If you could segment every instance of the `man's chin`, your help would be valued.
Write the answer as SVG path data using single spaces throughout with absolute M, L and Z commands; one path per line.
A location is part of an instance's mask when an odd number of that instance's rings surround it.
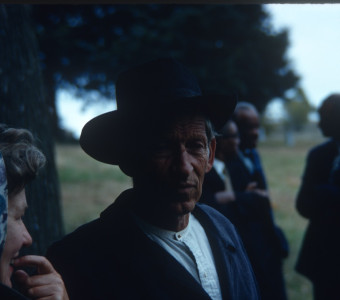
M 185 215 L 193 211 L 195 207 L 196 203 L 196 201 L 190 200 L 183 201 L 185 200 L 181 201 L 179 201 L 170 203 L 170 205 L 169 209 L 175 214 L 179 216 L 181 215 Z

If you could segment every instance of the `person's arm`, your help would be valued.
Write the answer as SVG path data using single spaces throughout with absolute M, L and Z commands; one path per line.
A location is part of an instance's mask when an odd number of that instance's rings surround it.
M 258 183 L 254 181 L 255 182 L 250 182 L 247 186 L 245 190 L 247 192 L 251 192 L 256 194 L 260 196 L 267 197 L 269 198 L 269 193 L 268 191 L 264 189 L 258 188 Z
M 223 190 L 225 191 L 220 191 L 215 193 L 214 195 L 216 203 L 219 204 L 225 204 L 230 202 L 235 201 L 235 195 L 233 191 L 229 191 Z
M 310 219 L 318 216 L 322 216 L 324 211 L 332 209 L 333 206 L 339 205 L 340 191 L 339 187 L 328 182 L 328 176 L 324 176 L 323 171 L 324 166 L 320 166 L 323 162 L 322 158 L 314 152 L 310 152 L 308 156 L 305 169 L 302 180 L 302 183 L 297 196 L 296 203 L 296 208 L 303 217 Z
M 14 279 L 18 284 L 21 291 L 28 297 L 32 299 L 57 300 L 68 300 L 69 298 L 63 281 L 60 275 L 55 270 L 52 265 L 45 257 L 41 256 L 31 255 L 27 255 L 14 260 L 13 264 L 15 268 L 28 267 L 35 267 L 37 270 L 37 275 L 29 276 L 25 271 L 21 270 L 17 270 L 14 274 Z

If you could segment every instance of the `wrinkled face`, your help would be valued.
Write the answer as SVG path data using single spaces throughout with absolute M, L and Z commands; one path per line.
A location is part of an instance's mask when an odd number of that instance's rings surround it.
M 25 226 L 22 220 L 27 206 L 25 192 L 25 188 L 22 191 L 14 195 L 9 196 L 8 207 L 7 235 L 3 251 L 0 262 L 0 282 L 8 286 L 12 286 L 10 279 L 13 272 L 13 268 L 10 262 L 15 258 L 19 256 L 19 250 L 24 246 L 28 246 L 32 244 L 32 239 Z
M 205 126 L 205 122 L 203 117 L 190 117 L 186 116 L 176 120 L 170 125 L 160 132 L 150 145 L 150 154 L 146 160 L 146 171 L 144 174 L 144 184 L 153 196 L 153 201 L 145 205 L 152 205 L 153 210 L 161 210 L 173 215 L 184 215 L 193 210 L 201 195 L 204 176 L 211 168 L 213 162 L 216 143 L 215 139 L 208 143 Z
M 222 150 L 218 152 L 222 152 L 225 157 L 226 158 L 231 158 L 237 155 L 237 153 L 240 142 L 238 131 L 236 124 L 234 122 L 230 121 L 224 129 L 222 135 L 222 136 L 218 142 L 218 147 Z
M 259 117 L 257 113 L 258 112 L 248 109 L 250 110 L 240 110 L 238 114 L 237 123 L 240 135 L 240 148 L 245 149 L 247 149 L 256 148 L 259 135 L 259 126 L 260 128 Z

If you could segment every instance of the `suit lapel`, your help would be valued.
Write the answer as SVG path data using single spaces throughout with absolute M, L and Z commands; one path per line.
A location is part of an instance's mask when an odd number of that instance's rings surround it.
M 223 299 L 231 299 L 230 292 L 231 294 L 231 289 L 230 284 L 232 276 L 229 272 L 234 259 L 230 256 L 236 251 L 236 249 L 231 240 L 226 241 L 221 238 L 222 235 L 218 231 L 209 218 L 199 206 L 196 206 L 194 213 L 195 217 L 197 218 L 204 228 L 206 233 L 213 252 L 216 267 L 220 283 L 221 290 Z
M 247 185 L 251 180 L 251 175 L 249 171 L 242 161 L 238 156 L 234 159 L 229 161 L 228 160 L 226 164 L 230 173 L 232 183 L 235 191 L 244 191 Z

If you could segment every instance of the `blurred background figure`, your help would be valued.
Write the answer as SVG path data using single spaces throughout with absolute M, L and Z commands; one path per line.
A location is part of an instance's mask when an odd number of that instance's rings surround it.
M 68 300 L 68 296 L 62 280 L 60 276 L 45 257 L 33 255 L 29 255 L 20 257 L 19 253 L 21 248 L 32 244 L 32 239 L 24 224 L 22 219 L 25 213 L 27 206 L 25 191 L 25 187 L 29 182 L 35 178 L 40 168 L 42 168 L 46 161 L 45 157 L 41 152 L 34 144 L 34 140 L 32 135 L 28 130 L 22 129 L 8 128 L 5 124 L 0 124 L 0 298 L 5 300 L 20 299 L 35 299 Z M 36 275 L 29 276 L 22 268 L 31 267 L 36 268 Z M 27 298 L 12 288 L 12 278 L 20 290 Z
M 237 156 L 238 151 L 239 139 L 237 127 L 233 121 L 229 121 L 223 128 L 220 133 L 216 136 L 217 144 L 213 166 L 212 170 L 208 173 L 206 175 L 203 185 L 203 194 L 202 201 L 214 207 L 218 208 L 218 210 L 223 211 L 227 204 L 235 201 L 235 194 L 233 190 L 230 174 L 225 164 L 225 162 Z
M 260 123 L 259 114 L 255 106 L 248 102 L 239 102 L 234 112 L 233 119 L 237 126 L 239 131 L 240 137 L 240 149 L 239 156 L 248 170 L 247 173 L 250 181 L 254 183 L 258 189 L 265 190 L 267 189 L 267 185 L 265 175 L 262 166 L 261 162 L 260 157 L 256 149 L 258 143 Z
M 296 267 L 297 271 L 304 275 L 312 281 L 314 292 L 314 299 L 319 300 L 328 299 L 326 300 L 340 299 L 339 281 L 340 275 L 340 243 L 339 239 L 340 221 L 339 215 L 340 213 L 340 94 L 332 94 L 323 101 L 318 111 L 320 119 L 319 126 L 324 136 L 331 139 L 315 147 L 309 151 L 300 189 L 297 196 L 296 207 L 299 213 L 304 217 L 310 220 L 298 258 Z
M 200 201 L 207 204 L 218 210 L 230 220 L 236 227 L 243 241 L 259 285 L 261 295 L 261 299 L 267 300 L 272 299 L 287 299 L 282 269 L 282 259 L 288 255 L 288 244 L 281 230 L 274 224 L 270 202 L 267 192 L 258 188 L 256 183 L 251 180 L 248 171 L 240 157 L 240 151 L 238 147 L 240 142 L 237 125 L 232 120 L 227 122 L 217 137 L 217 144 L 214 164 L 212 170 L 206 174 L 203 186 L 203 193 Z

